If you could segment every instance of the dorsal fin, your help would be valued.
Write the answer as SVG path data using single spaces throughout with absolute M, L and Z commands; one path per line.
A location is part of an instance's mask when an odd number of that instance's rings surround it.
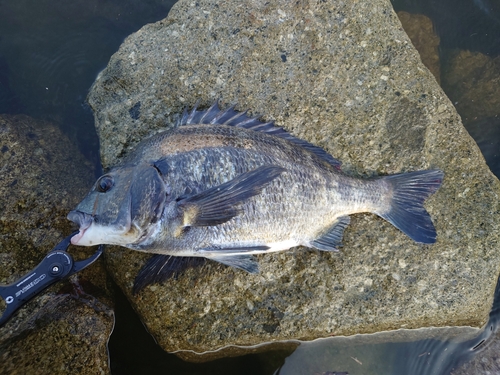
M 199 100 L 189 112 L 186 107 L 181 117 L 174 126 L 201 124 L 220 125 L 228 125 L 265 133 L 285 139 L 313 153 L 330 164 L 340 171 L 341 162 L 333 157 L 321 148 L 293 136 L 282 128 L 274 125 L 274 122 L 262 122 L 256 117 L 251 117 L 247 116 L 246 112 L 235 111 L 234 106 L 221 110 L 218 105 L 218 101 L 215 101 L 207 110 L 198 110 Z

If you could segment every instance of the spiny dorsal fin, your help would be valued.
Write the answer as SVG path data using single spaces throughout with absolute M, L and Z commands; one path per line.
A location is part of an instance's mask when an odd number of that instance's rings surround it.
M 186 107 L 181 117 L 175 125 L 176 126 L 200 124 L 221 125 L 225 125 L 238 127 L 265 133 L 285 139 L 313 153 L 330 164 L 337 169 L 340 169 L 341 162 L 333 157 L 321 148 L 293 136 L 282 128 L 274 125 L 274 122 L 262 122 L 256 117 L 251 117 L 247 116 L 246 112 L 235 111 L 234 106 L 221 110 L 218 105 L 218 101 L 215 101 L 207 110 L 196 110 L 199 104 L 199 100 L 189 112 Z

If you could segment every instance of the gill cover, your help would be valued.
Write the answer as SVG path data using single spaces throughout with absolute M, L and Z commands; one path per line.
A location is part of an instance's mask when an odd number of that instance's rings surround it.
M 167 192 L 165 184 L 161 178 L 157 168 L 151 165 L 145 166 L 138 166 L 129 192 L 130 200 L 130 215 L 132 223 L 143 230 L 145 227 L 155 223 L 160 219 L 166 202 Z

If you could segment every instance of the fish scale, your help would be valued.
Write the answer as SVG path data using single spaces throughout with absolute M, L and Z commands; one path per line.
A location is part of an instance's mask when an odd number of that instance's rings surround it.
M 368 179 L 355 178 L 342 173 L 340 162 L 320 148 L 297 138 L 271 123 L 249 117 L 231 107 L 222 111 L 216 102 L 206 110 L 185 111 L 173 129 L 157 134 L 141 142 L 122 162 L 99 179 L 89 193 L 68 217 L 80 226 L 80 232 L 71 239 L 74 245 L 113 244 L 155 254 L 139 273 L 134 290 L 138 291 L 149 283 L 162 281 L 199 263 L 194 258 L 206 258 L 253 273 L 259 270 L 253 254 L 284 250 L 300 245 L 326 251 L 336 251 L 341 242 L 344 230 L 350 222 L 349 215 L 361 212 L 374 213 L 389 221 L 415 241 L 425 244 L 435 243 L 437 235 L 431 219 L 423 205 L 426 198 L 438 189 L 443 179 L 441 170 L 418 171 Z
M 272 238 L 273 242 L 283 241 L 289 238 L 290 233 L 303 231 L 302 227 L 305 223 L 301 219 L 301 215 L 317 214 L 318 209 L 324 212 L 323 219 L 328 220 L 331 225 L 335 219 L 330 213 L 330 219 L 325 215 L 333 210 L 326 205 L 328 200 L 326 194 L 317 196 L 318 189 L 326 192 L 327 179 L 323 177 L 313 180 L 309 172 L 293 173 L 301 166 L 284 160 L 276 160 L 266 155 L 247 150 L 231 149 L 227 151 L 220 149 L 214 150 L 206 149 L 193 152 L 188 155 L 179 154 L 163 161 L 171 172 L 166 183 L 172 186 L 182 186 L 187 181 L 193 182 L 198 191 L 207 189 L 230 180 L 239 174 L 253 170 L 264 165 L 278 165 L 286 169 L 290 173 L 284 173 L 271 182 L 263 189 L 262 193 L 251 198 L 242 205 L 242 213 L 226 223 L 208 228 L 193 228 L 189 234 L 193 236 L 199 236 L 198 232 L 209 232 L 204 236 L 205 241 L 198 246 L 205 247 L 211 245 L 218 246 L 225 243 L 231 245 L 241 244 L 247 241 L 249 245 L 264 244 Z M 201 154 L 208 154 L 210 159 L 210 170 L 216 170 L 225 169 L 224 173 L 217 174 L 201 173 L 206 179 L 200 179 L 200 173 L 194 172 L 204 168 L 198 167 L 197 163 L 202 163 L 204 167 L 208 161 Z M 160 242 L 159 246 L 177 247 L 181 251 L 185 251 L 185 255 L 192 255 L 190 246 L 182 250 L 178 247 L 187 243 L 186 238 L 179 242 L 175 238 L 173 243 Z M 276 218 L 275 212 L 290 212 L 286 224 Z M 301 191 L 302 200 L 288 199 L 297 195 L 295 191 Z M 324 223 L 317 223 L 318 230 L 324 227 Z M 234 220 L 238 219 L 237 227 Z M 323 180 L 322 187 L 319 180 Z

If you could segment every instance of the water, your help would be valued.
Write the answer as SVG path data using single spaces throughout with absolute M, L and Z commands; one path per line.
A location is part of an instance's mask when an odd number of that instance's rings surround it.
M 372 335 L 364 335 L 326 339 L 301 344 L 291 355 L 286 358 L 284 363 L 274 374 L 279 375 L 320 374 L 331 372 L 346 372 L 359 375 L 378 374 L 397 375 L 401 374 L 410 375 L 440 375 L 449 374 L 463 364 L 486 350 L 493 342 L 494 337 L 498 332 L 498 324 L 500 304 L 500 282 L 496 288 L 496 296 L 488 323 L 480 333 L 473 333 L 473 329 L 461 328 L 441 328 L 406 331 L 385 332 Z M 419 335 L 427 336 L 435 335 L 435 338 L 407 342 L 402 336 Z M 460 374 L 482 375 L 478 372 L 460 372 Z M 463 339 L 468 335 L 472 335 L 469 339 Z M 497 373 L 500 373 L 500 368 L 496 368 Z
M 329 375 L 346 373 L 361 375 L 383 374 L 388 375 L 446 375 L 477 355 L 481 356 L 490 346 L 495 344 L 494 336 L 498 334 L 498 320 L 500 316 L 500 282 L 495 291 L 496 296 L 488 323 L 480 333 L 470 327 L 411 330 L 405 330 L 347 337 L 335 337 L 302 343 L 295 349 L 285 349 L 198 364 L 184 362 L 173 355 L 166 353 L 156 345 L 153 339 L 144 329 L 123 295 L 119 294 L 117 306 L 115 338 L 110 341 L 110 352 L 119 354 L 121 359 L 111 362 L 113 375 L 137 374 L 157 372 L 161 369 L 167 369 L 170 375 L 232 374 L 251 375 Z M 487 375 L 476 371 L 457 373 L 463 375 Z M 415 340 L 416 337 L 424 338 L 433 336 L 434 338 Z M 134 337 L 133 342 L 125 338 Z M 407 337 L 413 337 L 413 341 L 408 341 Z M 494 369 L 500 373 L 500 366 Z
M 497 0 L 391 0 L 396 11 L 403 10 L 413 13 L 425 14 L 433 20 L 434 27 L 441 40 L 440 44 L 441 48 L 457 48 L 465 50 L 478 51 L 491 56 L 498 56 L 500 53 L 500 2 Z
M 77 0 L 70 2 L 66 0 L 0 0 L 0 113 L 24 113 L 36 118 L 50 120 L 58 124 L 88 158 L 99 166 L 97 139 L 90 110 L 85 103 L 86 95 L 98 72 L 104 68 L 125 37 L 144 25 L 164 18 L 174 1 L 151 0 L 147 1 L 119 0 Z M 112 371 L 113 375 L 155 373 L 168 369 L 168 374 L 330 374 L 415 374 L 456 375 L 468 373 L 455 370 L 478 355 L 490 360 L 493 355 L 488 350 L 500 342 L 498 331 L 500 293 L 497 286 L 496 299 L 489 322 L 482 331 L 450 329 L 405 331 L 349 337 L 337 337 L 300 344 L 295 350 L 290 348 L 199 364 L 187 363 L 161 350 L 144 328 L 123 295 L 118 292 L 116 311 L 116 327 L 109 344 Z M 500 0 L 398 0 L 393 2 L 395 9 L 425 14 L 431 18 L 441 39 L 440 55 L 444 56 L 453 49 L 467 49 L 480 52 L 492 58 L 500 56 Z M 490 113 L 486 116 L 480 110 L 476 115 L 462 114 L 466 127 L 478 143 L 492 171 L 500 177 L 500 117 L 498 113 Z M 477 367 L 470 374 L 500 373 L 500 365 L 491 364 Z
M 125 37 L 141 28 L 144 24 L 157 21 L 165 17 L 175 0 L 150 0 L 146 1 L 118 0 L 103 1 L 95 0 L 86 1 L 44 0 L 0 0 L 0 113 L 16 114 L 21 113 L 37 118 L 51 121 L 59 124 L 65 133 L 77 144 L 84 155 L 100 167 L 98 155 L 98 141 L 93 122 L 93 116 L 85 101 L 89 89 L 99 72 L 104 69 L 111 56 L 118 48 Z

